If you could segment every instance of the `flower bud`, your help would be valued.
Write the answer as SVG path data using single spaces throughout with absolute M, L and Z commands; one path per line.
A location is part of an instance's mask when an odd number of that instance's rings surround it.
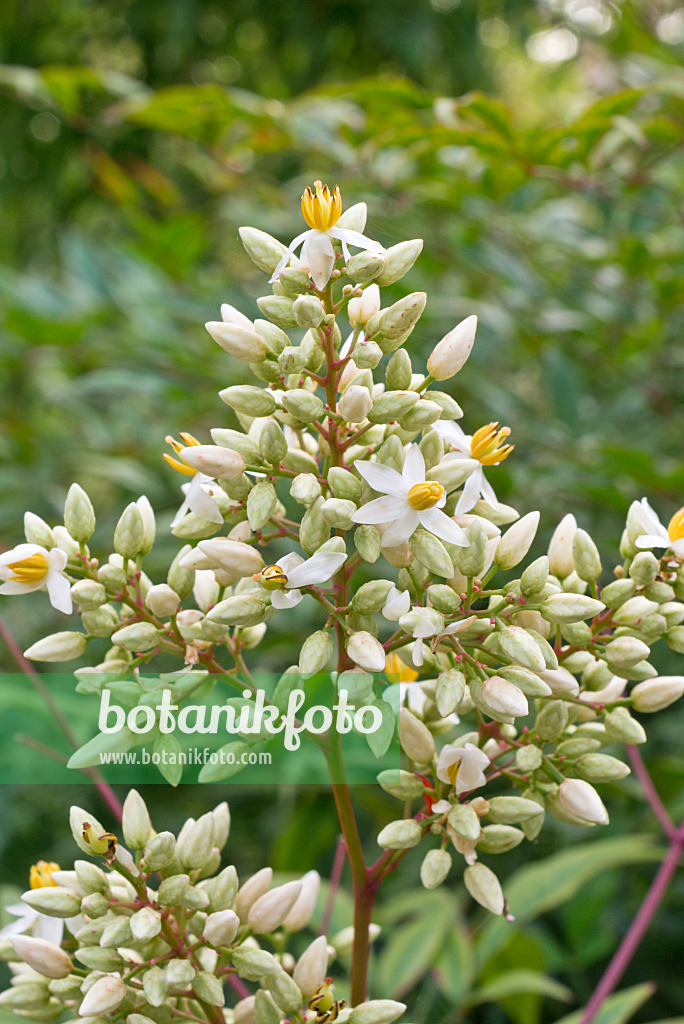
M 442 542 L 433 534 L 424 529 L 420 528 L 415 531 L 410 539 L 410 548 L 417 561 L 435 575 L 448 579 L 454 576 L 454 566 L 447 550 Z
M 328 540 L 331 530 L 322 513 L 324 499 L 320 496 L 310 505 L 302 518 L 299 537 L 302 548 L 308 554 L 313 554 Z
M 557 798 L 561 809 L 585 825 L 608 824 L 608 814 L 596 790 L 587 782 L 581 779 L 566 779 L 559 787 Z
M 240 577 L 250 577 L 259 572 L 265 566 L 260 552 L 251 545 L 224 537 L 219 537 L 200 541 L 198 548 L 211 562 L 230 573 L 234 574 Z
M 362 284 L 376 279 L 381 273 L 384 267 L 384 259 L 382 254 L 366 251 L 362 251 L 351 257 L 347 262 L 347 275 L 356 282 Z
M 477 316 L 471 315 L 462 321 L 437 344 L 428 359 L 427 366 L 428 372 L 434 379 L 439 381 L 448 379 L 455 375 L 463 366 L 467 360 L 473 347 L 477 325 Z
M 109 885 L 109 880 L 101 868 L 89 861 L 77 860 L 74 864 L 78 886 L 86 895 L 91 894 L 98 894 L 109 896 L 110 892 Z
M 454 668 L 440 674 L 437 680 L 435 696 L 435 702 L 440 715 L 446 718 L 458 709 L 464 697 L 466 689 L 466 682 L 464 674 L 459 670 Z
M 79 605 L 81 609 L 86 611 L 96 609 L 106 603 L 106 591 L 104 586 L 100 583 L 91 579 L 79 580 L 72 585 L 71 590 L 72 597 L 74 602 Z
M 143 974 L 143 988 L 146 999 L 151 1006 L 156 1007 L 160 1007 L 165 1001 L 168 995 L 168 980 L 163 970 L 156 966 L 153 966 Z
M 218 322 L 208 322 L 204 325 L 212 338 L 223 349 L 235 358 L 245 362 L 258 363 L 265 359 L 268 352 L 268 347 L 265 341 L 251 324 L 247 326 L 241 324 Z
M 464 880 L 465 886 L 470 895 L 481 905 L 494 914 L 499 915 L 504 914 L 505 904 L 502 889 L 496 876 L 490 869 L 478 861 L 464 870 Z
M 601 574 L 602 568 L 599 554 L 595 543 L 586 531 L 577 528 L 573 538 L 573 561 L 575 569 L 580 579 L 589 582 L 597 580 Z
M 248 1022 L 236 1013 L 238 1007 L 234 1007 L 235 1019 L 234 1024 L 280 1024 L 282 1013 L 270 993 L 260 988 L 253 998 L 252 1012 L 250 1021 Z
M 65 503 L 64 514 L 64 526 L 72 538 L 79 543 L 86 543 L 93 534 L 95 527 L 95 513 L 91 502 L 85 491 L 78 484 L 73 483 L 69 489 Z
M 431 849 L 426 855 L 421 865 L 420 872 L 420 878 L 423 885 L 428 890 L 436 888 L 445 880 L 449 873 L 452 863 L 452 859 L 449 853 L 443 849 Z
M 145 622 L 137 622 L 117 630 L 112 636 L 112 644 L 136 653 L 151 650 L 159 644 L 162 636 L 161 631 L 152 624 Z
M 225 1003 L 225 996 L 222 984 L 217 978 L 207 972 L 202 971 L 197 973 L 193 981 L 193 990 L 201 1001 L 207 1003 L 211 1006 L 222 1007 Z
M 72 961 L 66 952 L 53 943 L 41 938 L 37 938 L 27 935 L 20 934 L 11 936 L 10 941 L 15 951 L 22 961 L 42 976 L 53 979 L 59 979 L 67 977 L 73 969 Z
M 252 227 L 245 226 L 238 229 L 240 238 L 247 253 L 258 268 L 267 273 L 272 274 L 280 261 L 287 251 L 286 247 L 276 239 L 267 233 Z
M 247 500 L 247 512 L 250 528 L 254 531 L 262 530 L 269 521 L 277 506 L 277 495 L 274 487 L 270 482 L 261 481 L 250 490 Z
M 401 417 L 400 424 L 402 430 L 413 432 L 425 429 L 439 419 L 441 415 L 441 407 L 423 396 L 420 401 L 410 409 L 408 413 Z
M 257 304 L 262 313 L 274 324 L 284 330 L 290 330 L 298 326 L 294 313 L 293 306 L 293 300 L 284 296 L 272 295 L 257 298 Z
M 392 355 L 387 365 L 385 373 L 385 377 L 388 390 L 409 390 L 412 379 L 412 367 L 410 357 L 405 349 L 400 349 Z
M 354 532 L 354 544 L 359 555 L 367 562 L 374 563 L 380 555 L 381 548 L 380 539 L 377 529 L 371 525 L 359 525 Z
M 399 850 L 408 849 L 416 846 L 420 842 L 422 831 L 420 824 L 412 819 L 400 819 L 390 823 L 382 829 L 377 838 L 378 845 L 387 849 Z
M 585 619 L 592 618 L 600 612 L 605 609 L 605 605 L 600 601 L 584 595 L 568 593 L 562 594 L 552 594 L 543 601 L 541 608 L 541 612 L 544 618 L 553 623 L 574 623 Z
M 315 476 L 311 473 L 300 473 L 293 479 L 290 492 L 295 501 L 308 507 L 316 501 L 321 495 L 321 488 L 319 483 Z
M 384 266 L 376 280 L 381 287 L 393 284 L 400 280 L 411 268 L 422 251 L 423 239 L 414 239 L 399 243 L 385 250 L 383 256 Z
M 24 515 L 24 534 L 27 543 L 35 544 L 44 548 L 50 551 L 55 545 L 55 541 L 52 530 L 46 522 L 40 517 L 31 512 L 27 511 Z
M 487 816 L 493 823 L 509 825 L 520 823 L 543 813 L 543 808 L 533 800 L 515 796 L 500 796 L 490 798 Z
M 152 586 L 145 597 L 145 603 L 151 612 L 156 616 L 163 618 L 173 615 L 177 612 L 180 601 L 179 595 L 167 584 L 162 583 Z
M 406 708 L 401 708 L 399 715 L 399 732 L 401 747 L 412 762 L 422 765 L 429 764 L 435 756 L 435 747 L 433 735 L 424 724 Z
M 352 385 L 346 389 L 338 404 L 338 410 L 345 420 L 351 423 L 358 423 L 363 421 L 368 415 L 373 405 L 373 401 L 369 392 L 366 388 L 360 385 Z
M 297 326 L 305 328 L 316 328 L 320 326 L 324 319 L 326 314 L 323 305 L 317 296 L 310 294 L 301 294 L 294 300 L 293 307 L 292 306 Z
M 371 423 L 387 424 L 395 420 L 399 420 L 409 412 L 420 400 L 420 395 L 412 391 L 391 391 L 385 392 L 374 399 L 372 406 L 367 416 Z
M 539 511 L 529 513 L 513 524 L 503 536 L 497 546 L 494 560 L 501 569 L 506 570 L 515 566 L 523 559 L 529 550 L 536 534 L 540 516 Z
M 354 350 L 354 357 L 356 365 L 361 369 L 373 369 L 378 366 L 383 356 L 383 352 L 379 345 L 373 341 L 367 339 L 358 342 Z
M 114 535 L 114 545 L 116 552 L 126 558 L 135 558 L 140 552 L 143 545 L 144 531 L 144 524 L 141 512 L 136 502 L 131 502 L 123 512 L 116 527 Z
M 162 924 L 161 915 L 151 907 L 144 907 L 132 915 L 129 921 L 131 931 L 135 940 L 139 942 L 146 942 L 157 936 L 161 930 Z
M 607 661 L 617 670 L 631 667 L 649 656 L 650 650 L 647 644 L 637 638 L 626 636 L 621 636 L 609 642 L 606 647 L 605 654 Z
M 431 606 L 444 615 L 454 615 L 460 610 L 462 602 L 459 595 L 448 584 L 433 584 L 427 588 L 426 595 Z
M 86 652 L 87 642 L 85 635 L 79 632 L 63 631 L 48 636 L 38 641 L 29 648 L 23 655 L 30 660 L 50 662 L 59 662 L 71 660 L 80 657 Z
M 249 928 L 256 934 L 266 934 L 272 932 L 282 924 L 293 907 L 301 891 L 301 881 L 293 881 L 272 889 L 258 898 L 249 910 L 247 921 Z
M 513 717 L 524 716 L 528 714 L 528 702 L 521 690 L 514 684 L 498 676 L 492 676 L 482 685 L 481 700 L 486 709 L 490 709 L 496 714 Z
M 233 385 L 221 390 L 218 397 L 237 412 L 248 416 L 259 417 L 271 415 L 276 409 L 276 401 L 272 391 L 252 385 Z
M 164 966 L 164 971 L 168 985 L 173 988 L 186 989 L 191 985 L 196 974 L 196 970 L 190 962 L 184 959 L 172 959 Z
M 516 764 L 520 771 L 526 773 L 537 770 L 543 762 L 542 752 L 536 745 L 530 744 L 526 746 L 520 747 L 516 750 Z
M 387 309 L 380 311 L 369 320 L 366 326 L 366 335 L 371 338 L 376 335 L 391 340 L 395 340 L 411 331 L 419 319 L 425 307 L 427 297 L 424 292 L 414 292 L 399 300 Z
M 363 294 L 359 297 L 352 298 L 349 302 L 347 308 L 347 315 L 352 326 L 362 326 L 366 324 L 370 318 L 379 312 L 380 306 L 380 293 L 377 284 L 373 284 L 363 290 Z
M 448 818 L 449 825 L 456 835 L 466 841 L 471 842 L 476 841 L 479 837 L 481 829 L 479 818 L 474 808 L 471 804 L 455 804 L 449 813 Z
M 284 970 L 280 969 L 276 972 L 266 975 L 261 981 L 262 988 L 269 992 L 278 1007 L 285 1013 L 291 1014 L 299 1010 L 303 1001 L 302 993 L 294 981 Z
M 144 800 L 135 789 L 131 789 L 124 802 L 123 809 L 122 824 L 125 842 L 130 848 L 138 850 L 144 848 L 153 831 L 148 810 Z
M 640 712 L 649 713 L 659 711 L 671 705 L 684 694 L 684 676 L 661 676 L 638 683 L 631 691 L 631 698 L 634 709 Z
M 164 869 L 176 859 L 176 843 L 175 836 L 169 832 L 161 832 L 151 837 L 146 844 L 144 856 L 144 864 L 147 871 L 159 871 Z
M 202 868 L 211 852 L 213 846 L 214 822 L 212 814 L 210 812 L 201 816 L 198 820 L 182 830 L 178 838 L 177 845 L 178 855 L 181 863 L 186 869 L 195 870 Z
M 158 899 L 159 903 L 165 906 L 172 906 L 182 900 L 185 896 L 189 887 L 190 880 L 188 874 L 174 874 L 163 879 L 158 889 Z M 144 866 L 148 866 L 146 857 Z
M 480 840 L 478 844 L 478 852 L 493 854 L 505 853 L 519 845 L 525 837 L 524 832 L 509 825 L 501 824 L 493 824 L 485 827 L 482 831 Z M 539 814 L 539 821 L 540 825 L 544 814 Z M 536 819 L 528 819 L 528 823 L 533 821 Z
M 348 1019 L 350 1024 L 390 1024 L 402 1015 L 406 1009 L 405 1004 L 393 1000 L 385 999 L 383 1000 L 372 1000 L 358 1004 L 353 1009 Z
M 304 423 L 309 423 L 322 418 L 325 412 L 325 407 L 320 398 L 303 388 L 294 388 L 284 393 L 282 399 L 283 407 L 298 420 Z
M 323 519 L 331 526 L 336 529 L 348 530 L 354 525 L 351 517 L 357 510 L 357 506 L 354 501 L 337 498 L 326 499 L 321 507 Z
M 485 528 L 481 522 L 476 518 L 467 526 L 465 531 L 468 539 L 468 546 L 458 549 L 456 556 L 456 565 L 460 573 L 466 577 L 479 577 L 484 570 L 487 558 L 488 540 Z
M 228 448 L 217 445 L 194 445 L 181 449 L 180 457 L 199 472 L 216 479 L 234 479 L 239 477 L 243 474 L 245 467 L 245 461 L 242 455 Z
M 79 1012 L 82 1017 L 99 1017 L 109 1015 L 119 1007 L 126 995 L 126 987 L 122 979 L 117 975 L 107 975 L 99 979 L 95 983 L 88 991 L 80 1005 Z
M 298 959 L 293 971 L 293 979 L 306 999 L 310 997 L 318 986 L 322 984 L 327 974 L 328 956 L 328 945 L 326 936 L 322 935 L 314 939 Z
M 641 595 L 638 595 L 627 600 L 614 612 L 613 620 L 617 625 L 638 626 L 643 619 L 658 611 L 659 604 Z
M 385 664 L 385 652 L 381 643 L 370 633 L 362 630 L 354 633 L 347 641 L 347 653 L 355 664 L 369 672 L 380 672 L 384 670 Z
M 549 561 L 548 556 L 541 556 L 529 565 L 524 571 L 520 579 L 521 592 L 527 597 L 540 593 L 546 585 L 549 573 Z
M 378 775 L 377 780 L 384 791 L 401 800 L 414 800 L 422 797 L 424 790 L 423 784 L 417 776 L 410 772 L 400 769 L 387 769 Z
M 214 947 L 228 946 L 233 942 L 240 924 L 240 919 L 234 911 L 227 909 L 213 913 L 208 916 L 202 933 L 204 938 Z
M 240 947 L 231 951 L 230 958 L 240 977 L 250 981 L 257 981 L 269 974 L 274 973 L 280 970 L 280 966 L 274 956 L 265 950 Z
M 568 723 L 569 714 L 566 704 L 561 700 L 546 703 L 538 713 L 535 726 L 536 731 L 541 738 L 548 741 L 555 740 L 562 735 Z
M 590 783 L 608 783 L 620 780 L 630 774 L 630 768 L 625 763 L 614 757 L 604 754 L 590 752 L 579 757 L 575 764 L 575 770 L 579 778 Z
M 570 575 L 574 571 L 573 550 L 573 541 L 577 526 L 574 515 L 568 514 L 561 521 L 556 528 L 550 542 L 548 551 L 550 572 L 560 579 Z
M 522 667 L 538 672 L 544 671 L 546 667 L 545 661 L 539 646 L 528 632 L 520 626 L 505 626 L 497 635 L 502 651 L 515 662 Z
M 305 679 L 310 678 L 326 666 L 333 654 L 334 644 L 331 634 L 324 630 L 318 630 L 307 638 L 301 648 L 299 662 L 299 671 Z

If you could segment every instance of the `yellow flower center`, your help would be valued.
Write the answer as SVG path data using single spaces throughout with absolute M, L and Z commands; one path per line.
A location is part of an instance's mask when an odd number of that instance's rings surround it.
M 254 581 L 259 582 L 263 588 L 269 591 L 280 590 L 284 588 L 288 581 L 288 577 L 279 566 L 274 564 L 267 566 L 260 572 L 253 576 Z
M 52 877 L 53 872 L 61 870 L 59 864 L 52 862 L 47 862 L 40 860 L 30 868 L 30 889 L 36 889 L 44 887 L 56 886 L 57 884 Z
M 472 437 L 471 446 L 471 457 L 484 465 L 495 465 L 505 460 L 513 450 L 514 445 L 500 444 L 511 434 L 510 427 L 501 427 L 498 422 L 492 422 L 478 429 Z
M 455 786 L 461 762 L 460 758 L 458 761 L 454 762 L 448 766 L 447 770 L 447 774 L 452 785 Z
M 117 838 L 113 833 L 107 832 L 100 835 L 96 835 L 91 824 L 84 821 L 82 835 L 84 841 L 90 848 L 94 855 L 102 855 L 113 856 L 118 842 Z
M 320 231 L 326 231 L 334 226 L 342 213 L 342 204 L 340 191 L 337 185 L 331 194 L 327 185 L 322 185 L 321 181 L 314 182 L 315 193 L 307 186 L 302 196 L 301 205 L 304 218 L 310 228 Z
M 48 567 L 48 561 L 45 555 L 38 552 L 20 561 L 8 564 L 8 568 L 12 571 L 13 575 L 9 577 L 9 582 L 28 583 L 33 583 L 41 579 L 46 575 Z
M 673 543 L 678 540 L 684 538 L 684 507 L 682 507 L 673 515 L 668 525 L 668 537 Z
M 163 456 L 164 460 L 174 469 L 184 475 L 189 476 L 194 476 L 197 470 L 188 464 L 180 455 L 181 450 L 186 447 L 199 446 L 200 442 L 192 435 L 186 432 L 180 432 L 181 441 L 178 441 L 170 435 L 166 436 L 165 440 L 179 457 L 177 459 L 164 452 Z
M 412 508 L 418 511 L 426 510 L 435 506 L 441 498 L 444 492 L 444 488 L 438 483 L 434 481 L 424 481 L 426 482 L 416 484 L 409 489 L 408 494 L 408 501 Z
M 396 652 L 392 652 L 386 656 L 385 671 L 392 682 L 409 683 L 415 681 L 418 677 L 419 673 L 413 669 L 402 660 Z

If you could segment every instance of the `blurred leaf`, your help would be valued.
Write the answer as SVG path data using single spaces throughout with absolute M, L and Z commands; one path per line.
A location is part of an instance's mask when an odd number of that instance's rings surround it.
M 510 996 L 529 993 L 536 994 L 569 1003 L 573 997 L 572 991 L 548 976 L 536 971 L 524 969 L 518 969 L 502 974 L 482 988 L 475 990 L 468 1000 L 471 1006 L 487 1002 L 498 1002 Z
M 609 997 L 604 1002 L 594 1018 L 592 1024 L 625 1024 L 633 1015 L 653 994 L 656 987 L 649 983 L 645 983 L 630 988 Z M 559 1020 L 555 1024 L 581 1024 L 582 1016 L 585 1010 L 579 1010 Z
M 377 971 L 379 988 L 389 998 L 398 998 L 411 989 L 426 972 L 442 947 L 453 926 L 453 914 L 448 902 L 431 902 L 424 912 L 393 929 L 378 959 Z

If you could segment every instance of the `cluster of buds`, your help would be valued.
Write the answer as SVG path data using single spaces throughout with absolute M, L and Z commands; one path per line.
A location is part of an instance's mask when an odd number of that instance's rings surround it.
M 136 672 L 160 654 L 244 686 L 245 653 L 256 647 L 274 615 L 287 621 L 299 654 L 285 677 L 307 679 L 336 665 L 336 684 L 353 690 L 356 705 L 380 702 L 388 685 L 402 686 L 399 733 L 408 766 L 380 783 L 403 801 L 422 800 L 421 811 L 382 830 L 380 845 L 400 851 L 436 834 L 441 844 L 425 858 L 423 881 L 433 887 L 447 875 L 450 843 L 466 858 L 466 885 L 477 900 L 499 913 L 505 908 L 495 875 L 477 858 L 505 851 L 539 832 L 545 812 L 581 826 L 606 823 L 607 811 L 593 786 L 623 778 L 628 767 L 605 748 L 615 743 L 642 743 L 646 735 L 636 714 L 664 709 L 684 693 L 684 676 L 658 676 L 650 650 L 662 637 L 673 650 L 684 653 L 684 510 L 664 527 L 645 499 L 630 508 L 621 545 L 623 561 L 607 581 L 593 539 L 568 514 L 556 529 L 546 554 L 524 563 L 539 529 L 539 512 L 523 515 L 498 500 L 489 478 L 513 452 L 509 429 L 493 419 L 466 435 L 451 383 L 472 352 L 478 321 L 469 315 L 434 346 L 424 373 L 415 371 L 410 353 L 412 334 L 426 305 L 425 292 L 408 293 L 383 308 L 380 288 L 397 284 L 421 254 L 420 239 L 384 247 L 365 236 L 365 203 L 343 210 L 340 193 L 318 184 L 301 199 L 308 229 L 287 247 L 260 229 L 241 228 L 243 245 L 258 267 L 269 274 L 273 292 L 256 300 L 264 318 L 252 321 L 227 303 L 208 334 L 253 377 L 218 392 L 234 415 L 233 426 L 211 429 L 211 444 L 181 432 L 166 462 L 184 477 L 184 499 L 171 529 L 184 542 L 163 582 L 151 583 L 142 564 L 155 539 L 154 515 L 144 496 L 127 507 L 115 531 L 113 555 L 98 561 L 87 548 L 95 523 L 92 505 L 77 484 L 69 491 L 63 525 L 53 528 L 28 513 L 25 543 L 0 557 L 0 592 L 16 593 L 46 587 L 56 607 L 81 612 L 84 631 L 60 632 L 34 644 L 27 657 L 55 662 L 81 656 L 92 637 L 110 637 L 111 649 L 99 666 L 79 672 L 81 689 L 118 687 L 130 706 L 151 701 Z M 172 687 L 175 705 L 197 686 L 196 676 L 181 673 Z M 292 610 L 305 599 L 310 609 L 306 619 Z
M 303 936 L 314 914 L 320 882 L 317 872 L 273 886 L 273 872 L 267 866 L 240 884 L 235 866 L 221 867 L 221 852 L 229 836 L 230 814 L 225 802 L 199 818 L 186 821 L 177 838 L 169 831 L 155 832 L 143 798 L 133 789 L 125 800 L 122 826 L 126 849 L 86 811 L 72 806 L 69 820 L 75 842 L 88 859 L 78 859 L 68 871 L 41 861 L 31 871 L 31 886 L 18 906 L 8 908 L 21 919 L 0 932 L 0 954 L 12 971 L 11 986 L 0 995 L 0 1005 L 18 1017 L 42 1024 L 60 1019 L 66 1013 L 86 1024 L 124 1021 L 128 1024 L 167 1024 L 171 1021 L 206 1021 L 210 1024 L 279 1024 L 280 1020 L 318 1022 L 328 1019 L 355 1024 L 390 1024 L 404 1013 L 404 1005 L 391 1000 L 373 1000 L 348 1008 L 329 975 L 330 963 L 346 958 L 351 939 L 347 930 L 332 938 Z

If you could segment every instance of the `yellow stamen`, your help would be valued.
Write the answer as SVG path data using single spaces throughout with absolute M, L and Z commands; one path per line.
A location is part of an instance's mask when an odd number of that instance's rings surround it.
M 40 860 L 30 868 L 30 889 L 36 889 L 44 887 L 56 886 L 57 882 L 53 880 L 52 876 L 53 872 L 61 870 L 59 864 L 52 862 L 47 862 Z
M 455 786 L 460 765 L 461 761 L 459 760 L 455 762 L 448 766 L 447 770 L 447 774 L 452 785 Z
M 334 226 L 342 213 L 342 204 L 340 190 L 336 185 L 332 195 L 327 185 L 323 185 L 319 180 L 314 183 L 315 189 L 315 195 L 308 185 L 304 191 L 301 202 L 302 213 L 306 222 L 310 228 L 320 231 L 326 231 Z
M 434 481 L 427 481 L 414 485 L 409 489 L 407 498 L 411 507 L 418 511 L 426 510 L 435 506 L 441 498 L 444 492 L 444 488 L 438 483 Z
M 8 564 L 8 568 L 12 571 L 13 575 L 9 577 L 9 582 L 32 583 L 42 579 L 46 575 L 48 567 L 48 561 L 45 555 L 39 552 L 20 561 Z
M 96 835 L 90 822 L 84 822 L 82 836 L 84 841 L 90 848 L 94 854 L 104 855 L 111 858 L 115 852 L 118 839 L 113 833 L 107 832 L 100 835 Z
M 511 431 L 509 427 L 501 427 L 498 422 L 492 422 L 478 429 L 472 437 L 471 446 L 471 457 L 484 465 L 495 465 L 505 460 L 514 449 L 515 445 L 502 445 L 501 443 L 510 435 Z
M 165 440 L 179 457 L 181 450 L 186 447 L 197 446 L 201 443 L 191 434 L 187 432 L 180 432 L 179 435 L 182 441 L 178 441 L 168 434 Z M 176 459 L 164 452 L 162 457 L 173 469 L 182 474 L 188 476 L 193 476 L 198 472 L 182 458 Z
M 673 515 L 668 525 L 668 538 L 673 542 L 684 538 L 684 507 L 682 507 Z
M 267 566 L 260 572 L 253 575 L 253 580 L 260 583 L 262 587 L 268 591 L 280 590 L 284 588 L 288 581 L 288 577 L 279 566 L 274 564 Z
M 385 671 L 392 682 L 409 683 L 415 681 L 418 677 L 419 673 L 413 669 L 402 660 L 396 652 L 392 652 L 386 656 Z

